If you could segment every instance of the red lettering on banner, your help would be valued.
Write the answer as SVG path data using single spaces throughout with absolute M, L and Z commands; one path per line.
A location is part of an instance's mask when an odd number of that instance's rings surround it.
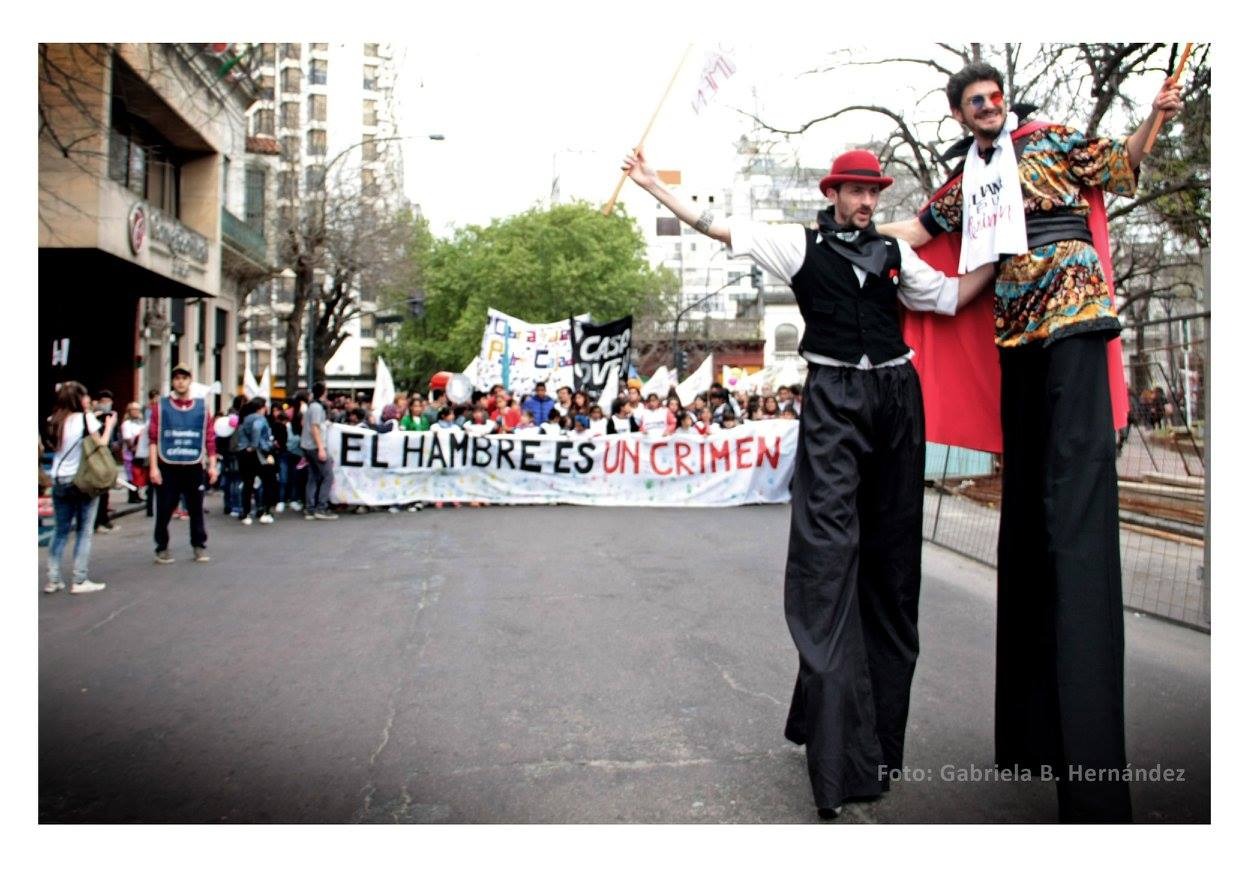
M 713 444 L 710 446 L 711 458 L 711 472 L 717 472 L 717 465 L 720 460 L 723 460 L 725 465 L 725 472 L 730 472 L 731 468 L 731 462 L 730 458 L 731 450 L 727 441 L 719 445 Z
M 614 474 L 619 471 L 622 454 L 623 443 L 607 443 L 604 453 L 603 462 L 603 470 L 608 474 Z
M 649 459 L 651 467 L 655 474 L 661 476 L 668 476 L 673 474 L 674 470 L 671 468 L 666 469 L 661 469 L 657 461 L 656 455 L 659 449 L 669 447 L 668 443 L 657 443 L 651 446 Z
M 756 466 L 763 466 L 765 459 L 773 469 L 777 468 L 781 455 L 781 436 L 774 437 L 773 448 L 770 452 L 768 448 L 767 441 L 761 435 L 758 439 L 758 453 L 756 461 Z
M 620 472 L 628 473 L 628 462 L 631 457 L 633 465 L 632 473 L 636 474 L 640 473 L 640 443 L 635 441 L 629 442 L 621 442 L 620 468 Z
M 676 446 L 675 458 L 677 467 L 676 471 L 679 476 L 682 472 L 688 475 L 693 475 L 694 470 L 687 465 L 684 459 L 688 457 L 692 451 L 692 446 L 686 442 L 680 441 L 675 444 Z
M 751 444 L 755 441 L 753 437 L 748 436 L 740 438 L 736 441 L 736 447 L 737 465 L 738 469 L 749 469 L 753 466 L 749 457 Z

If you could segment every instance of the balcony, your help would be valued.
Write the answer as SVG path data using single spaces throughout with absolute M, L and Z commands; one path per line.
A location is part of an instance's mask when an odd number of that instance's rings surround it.
M 222 212 L 222 236 L 225 267 L 228 261 L 242 274 L 260 273 L 265 274 L 270 272 L 267 244 L 263 234 L 240 219 L 224 208 Z

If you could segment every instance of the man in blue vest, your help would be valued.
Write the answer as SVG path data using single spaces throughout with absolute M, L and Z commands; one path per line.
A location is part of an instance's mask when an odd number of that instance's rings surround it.
M 192 373 L 186 364 L 179 363 L 171 371 L 172 392 L 157 402 L 149 428 L 150 442 L 149 467 L 151 483 L 158 488 L 155 530 L 156 562 L 160 564 L 174 563 L 169 548 L 168 524 L 182 497 L 189 516 L 190 537 L 195 560 L 200 563 L 209 561 L 203 506 L 205 467 L 208 463 L 209 484 L 213 485 L 218 479 L 218 464 L 212 420 L 204 398 L 193 398 L 190 394 Z
M 910 687 L 918 650 L 917 613 L 920 586 L 925 440 L 920 384 L 900 328 L 900 307 L 953 314 L 992 280 L 994 269 L 990 264 L 957 279 L 930 268 L 908 247 L 878 233 L 872 219 L 881 191 L 893 184 L 872 152 L 854 149 L 839 156 L 819 185 L 829 204 L 812 227 L 736 220 L 724 225 L 667 189 L 638 153 L 627 155 L 623 167 L 634 181 L 690 226 L 751 259 L 792 286 L 805 326 L 799 352 L 809 362 L 799 425 L 785 584 L 785 619 L 799 653 L 799 670 L 785 730 L 787 739 L 806 746 L 807 764 L 818 816 L 835 819 L 845 801 L 875 798 L 889 788 L 889 774 L 901 770 Z

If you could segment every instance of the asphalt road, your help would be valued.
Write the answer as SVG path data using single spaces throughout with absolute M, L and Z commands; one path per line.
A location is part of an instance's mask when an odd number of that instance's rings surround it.
M 803 752 L 781 736 L 797 661 L 782 614 L 781 591 L 788 515 L 781 505 L 708 510 L 535 507 L 454 508 L 308 522 L 289 512 L 274 525 L 245 527 L 215 511 L 210 517 L 211 564 L 193 564 L 184 523 L 173 522 L 174 566 L 152 564 L 151 522 L 140 514 L 119 519 L 117 532 L 96 538 L 90 574 L 110 587 L 91 596 L 31 594 L 39 598 L 39 822 L 814 823 Z M 1052 822 L 1057 815 L 1052 785 L 961 778 L 992 763 L 994 573 L 986 567 L 927 544 L 921 615 L 922 653 L 914 686 L 906 764 L 922 772 L 875 803 L 849 805 L 838 822 Z M 1127 613 L 1128 753 L 1135 767 L 1183 768 L 1185 782 L 1138 782 L 1131 787 L 1137 822 L 1207 822 L 1210 818 L 1209 637 L 1202 633 Z

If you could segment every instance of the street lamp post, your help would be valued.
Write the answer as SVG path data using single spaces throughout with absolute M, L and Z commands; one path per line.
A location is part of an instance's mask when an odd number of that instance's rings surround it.
M 681 378 L 680 371 L 681 367 L 678 340 L 680 319 L 688 312 L 718 294 L 724 289 L 740 282 L 742 277 L 737 278 L 729 281 L 716 290 L 705 295 L 679 312 L 675 319 L 672 340 L 674 367 L 677 371 L 677 379 Z

